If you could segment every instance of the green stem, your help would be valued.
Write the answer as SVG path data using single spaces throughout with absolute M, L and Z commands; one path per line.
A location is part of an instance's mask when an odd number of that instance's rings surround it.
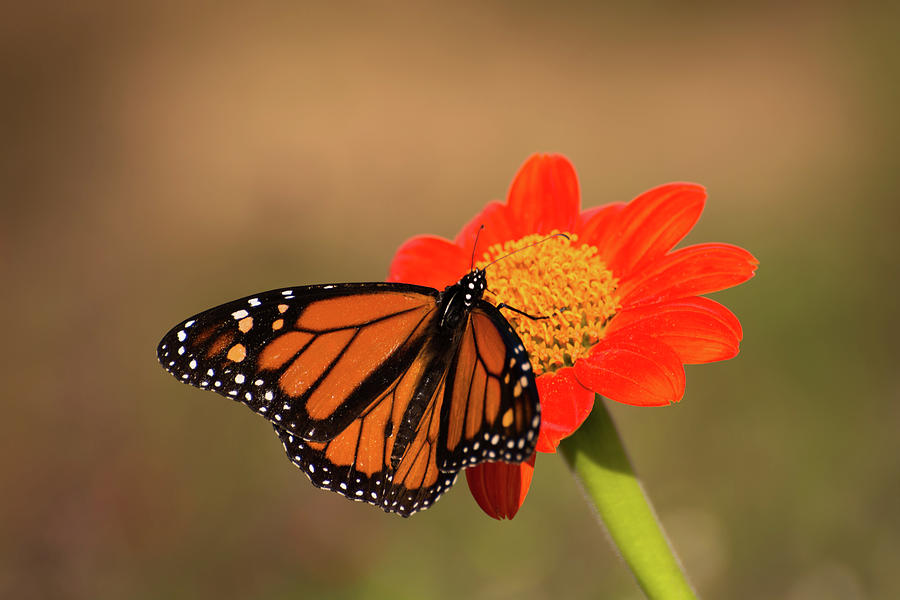
M 578 430 L 561 444 L 562 453 L 576 475 L 589 499 L 595 506 L 612 539 L 646 595 L 650 600 L 697 599 L 664 533 L 627 457 L 620 437 L 601 397 L 597 395 L 597 400 L 590 416 Z

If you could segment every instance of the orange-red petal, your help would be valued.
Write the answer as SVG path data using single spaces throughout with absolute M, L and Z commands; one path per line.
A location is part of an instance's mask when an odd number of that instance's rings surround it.
M 586 387 L 608 398 L 623 403 L 638 406 L 661 406 L 679 401 L 683 395 L 685 384 L 684 370 L 678 355 L 666 344 L 645 334 L 621 332 L 604 337 L 592 350 L 588 357 L 577 361 L 574 368 L 579 382 Z
M 601 247 L 610 234 L 611 227 L 617 222 L 617 217 L 625 207 L 626 203 L 615 203 L 587 210 L 580 215 L 579 222 L 576 232 L 579 236 L 580 243 Z
M 560 441 L 575 432 L 591 412 L 596 394 L 580 384 L 575 376 L 575 368 L 565 367 L 554 373 L 546 373 L 538 377 L 537 386 L 541 404 L 541 427 L 536 449 L 541 452 L 555 452 Z
M 441 289 L 458 281 L 460 277 L 468 271 L 470 259 L 459 246 L 443 238 L 435 236 L 422 235 L 409 239 L 398 249 L 390 266 L 387 281 L 411 283 Z
M 691 364 L 706 363 L 733 358 L 738 352 L 742 334 L 741 326 L 736 316 L 724 306 L 710 299 L 702 297 L 691 297 L 658 304 L 648 305 L 620 311 L 612 320 L 606 330 L 608 335 L 618 332 L 629 334 L 638 333 L 647 335 L 665 343 L 677 353 L 681 362 Z
M 554 229 L 562 231 L 572 231 L 577 222 L 580 208 L 580 195 L 577 177 L 573 166 L 564 156 L 553 154 L 544 155 L 534 154 L 524 163 L 514 178 L 508 194 L 509 219 L 515 228 L 516 237 L 537 233 L 548 233 Z
M 636 269 L 661 257 L 675 246 L 690 230 L 699 218 L 705 202 L 706 192 L 702 186 L 689 183 L 670 183 L 652 189 L 638 196 L 623 209 L 603 240 L 599 244 L 604 261 L 619 278 L 624 277 Z
M 495 519 L 512 519 L 524 501 L 532 480 L 536 455 L 532 454 L 529 460 L 519 464 L 500 462 L 487 462 L 465 469 L 466 477 L 471 493 L 484 512 Z
M 718 243 L 692 245 L 668 254 L 621 282 L 618 290 L 623 308 L 655 303 L 713 292 L 740 284 L 753 276 L 758 262 L 748 251 L 734 245 Z

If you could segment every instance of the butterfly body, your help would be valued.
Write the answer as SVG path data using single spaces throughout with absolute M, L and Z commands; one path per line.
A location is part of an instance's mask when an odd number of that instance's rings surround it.
M 271 422 L 291 461 L 305 472 L 313 484 L 405 516 L 432 505 L 454 482 L 459 469 L 493 459 L 520 463 L 533 453 L 541 417 L 533 373 L 520 340 L 498 309 L 482 298 L 486 285 L 484 271 L 475 269 L 441 292 L 427 287 L 396 283 L 332 284 L 279 289 L 247 297 L 203 312 L 175 326 L 160 342 L 157 355 L 162 365 L 180 381 L 241 402 Z

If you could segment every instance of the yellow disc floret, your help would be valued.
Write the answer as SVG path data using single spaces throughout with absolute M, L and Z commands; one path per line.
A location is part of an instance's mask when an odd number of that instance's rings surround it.
M 617 280 L 599 257 L 597 247 L 578 243 L 576 234 L 564 234 L 569 237 L 557 236 L 538 244 L 546 236 L 534 235 L 492 246 L 476 266 L 483 268 L 490 262 L 510 253 L 515 253 L 491 265 L 487 273 L 489 292 L 486 298 L 497 305 L 501 302 L 536 317 L 548 317 L 533 319 L 510 310 L 504 310 L 504 315 L 522 339 L 537 375 L 573 365 L 575 360 L 586 356 L 590 347 L 603 337 L 606 324 L 618 309 L 618 300 L 615 294 Z

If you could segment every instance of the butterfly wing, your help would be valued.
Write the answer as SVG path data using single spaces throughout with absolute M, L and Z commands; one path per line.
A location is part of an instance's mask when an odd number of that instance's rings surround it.
M 497 308 L 481 299 L 470 313 L 456 356 L 449 373 L 442 405 L 439 466 L 443 470 L 453 470 L 487 461 L 501 460 L 517 463 L 528 459 L 534 451 L 540 426 L 540 407 L 534 374 L 521 340 Z
M 289 457 L 319 487 L 334 490 L 352 499 L 377 505 L 388 511 L 408 516 L 431 505 L 454 483 L 459 469 L 487 461 L 523 462 L 533 454 L 540 425 L 540 408 L 533 371 L 521 341 L 507 321 L 493 305 L 483 301 L 467 314 L 459 336 L 431 336 L 407 372 L 378 398 L 341 435 L 327 443 L 308 442 L 276 426 Z M 378 435 L 391 423 L 416 423 L 414 428 L 389 436 Z
M 305 440 L 328 441 L 344 430 L 412 364 L 424 345 L 435 312 L 437 292 L 429 288 L 400 284 L 369 283 L 301 287 L 271 291 L 235 301 L 199 314 L 174 327 L 160 342 L 157 355 L 162 365 L 180 381 L 239 401 L 289 432 L 298 432 Z
M 436 462 L 440 404 L 449 361 L 448 340 L 437 334 L 437 290 L 404 284 L 371 283 L 300 287 L 267 292 L 238 300 L 198 314 L 173 328 L 160 343 L 157 354 L 162 365 L 180 381 L 242 402 L 271 422 L 289 457 L 315 485 L 405 516 L 429 506 L 455 481 L 456 473 L 440 473 Z
M 301 469 L 317 487 L 335 491 L 351 499 L 366 502 L 406 517 L 433 504 L 455 481 L 458 470 L 446 473 L 437 468 L 437 440 L 439 432 L 439 407 L 443 392 L 444 378 L 439 379 L 437 389 L 431 389 L 423 410 L 410 409 L 414 386 L 422 387 L 420 376 L 425 367 L 423 362 L 427 353 L 423 353 L 409 371 L 379 397 L 345 430 L 329 442 L 310 442 L 288 432 L 276 425 L 275 429 L 291 461 Z M 411 439 L 400 449 L 400 435 L 389 434 L 397 424 L 405 423 L 412 412 L 420 415 L 411 431 Z
M 441 294 L 432 288 L 392 283 L 311 286 L 276 290 L 238 300 L 196 315 L 173 328 L 160 343 L 157 356 L 165 368 L 180 381 L 242 402 L 271 422 L 289 457 L 315 485 L 405 516 L 432 505 L 453 483 L 460 468 L 491 460 L 521 461 L 532 455 L 540 421 L 536 388 L 526 353 L 517 335 L 496 308 L 481 299 L 452 332 L 441 328 Z

